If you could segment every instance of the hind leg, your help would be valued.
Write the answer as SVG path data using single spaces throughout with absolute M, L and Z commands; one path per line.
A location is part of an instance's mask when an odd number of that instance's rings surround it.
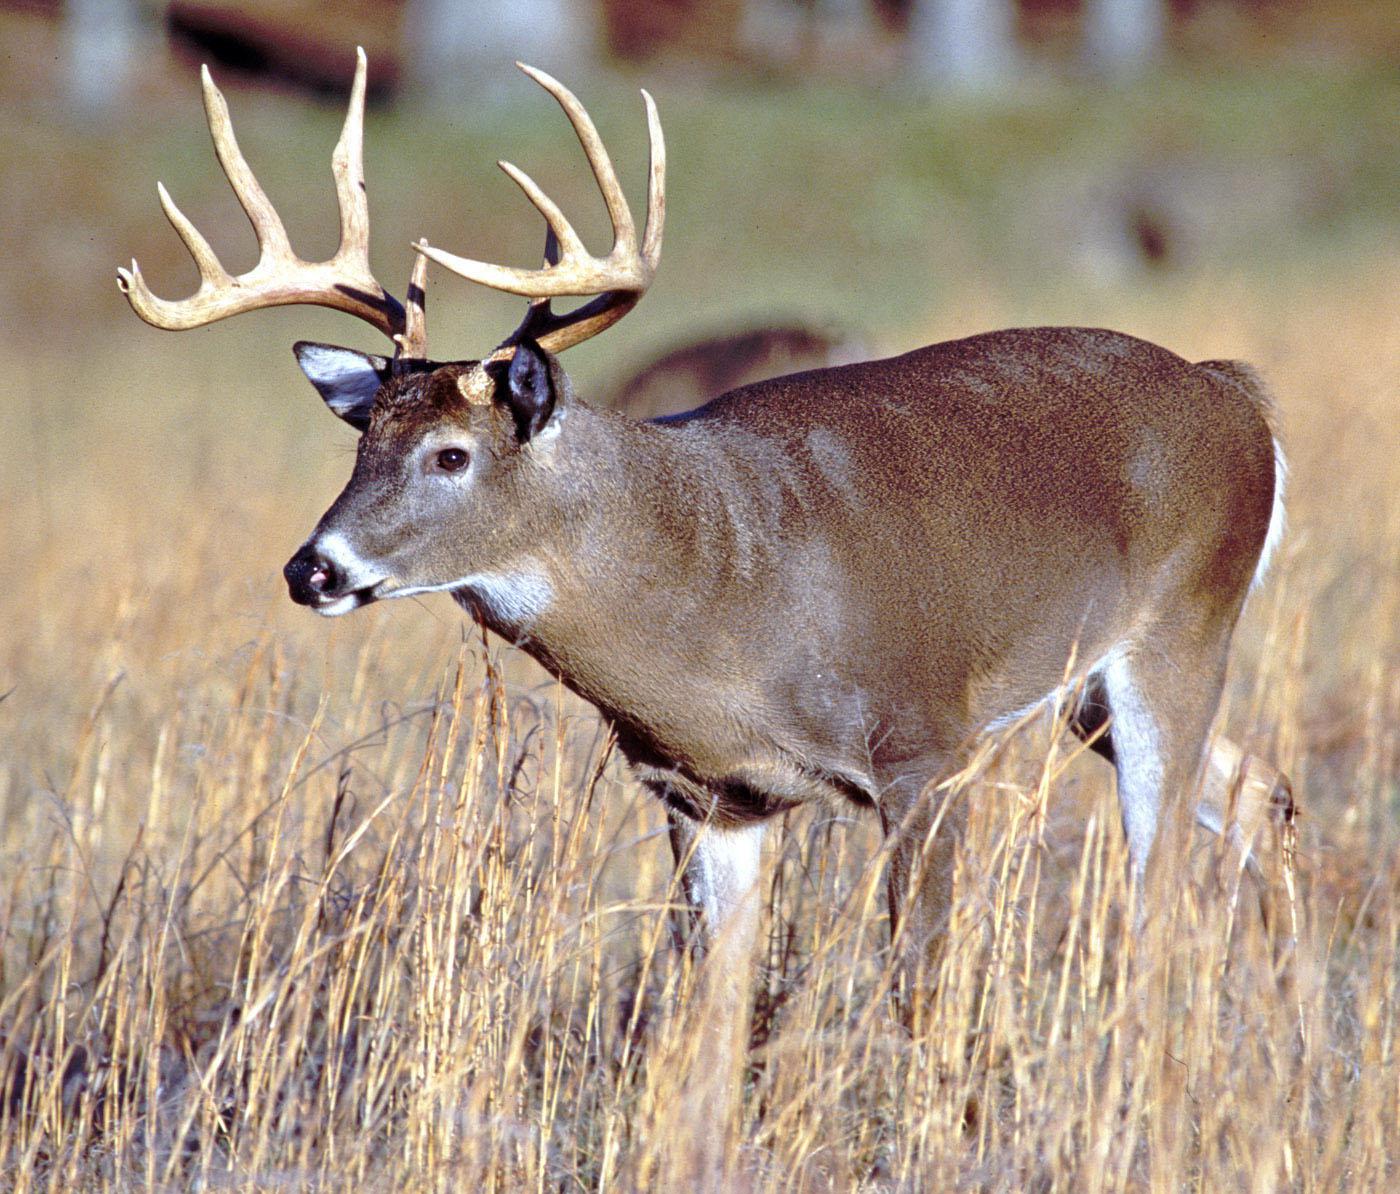
M 1263 759 L 1245 753 L 1237 743 L 1222 735 L 1213 740 L 1194 813 L 1195 823 L 1217 837 L 1226 837 L 1257 879 L 1260 871 L 1253 857 L 1253 844 L 1266 825 L 1286 823 L 1293 818 L 1293 801 L 1289 779 Z M 1116 767 L 1112 713 L 1104 678 L 1095 673 L 1089 677 L 1068 722 L 1071 729 L 1091 749 Z
M 1128 846 L 1131 876 L 1143 901 L 1139 915 L 1163 901 L 1186 845 L 1187 834 L 1195 813 L 1205 749 L 1222 690 L 1229 633 L 1209 635 L 1154 636 L 1151 643 L 1116 652 L 1102 670 L 1103 685 L 1112 714 L 1112 749 L 1116 768 L 1121 817 Z

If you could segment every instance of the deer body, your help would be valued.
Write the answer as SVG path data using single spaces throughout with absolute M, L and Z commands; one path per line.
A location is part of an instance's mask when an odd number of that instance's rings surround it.
M 924 982 L 942 930 L 963 811 L 938 808 L 930 790 L 978 732 L 1009 722 L 1059 692 L 1074 698 L 1073 727 L 1114 763 L 1134 877 L 1145 879 L 1160 821 L 1189 814 L 1237 615 L 1282 525 L 1277 450 L 1262 389 L 1247 367 L 1224 361 L 1196 364 L 1130 336 L 1095 329 L 1043 328 L 986 333 L 882 360 L 799 373 L 737 389 L 688 414 L 644 423 L 577 399 L 554 353 L 604 329 L 638 302 L 660 258 L 665 152 L 649 96 L 652 151 L 646 232 L 639 238 L 597 132 L 576 99 L 548 76 L 527 71 L 565 107 L 597 175 L 616 234 L 610 254 L 592 258 L 557 208 L 522 171 L 506 167 L 550 225 L 544 268 L 520 271 L 459 258 L 421 244 L 406 305 L 370 276 L 359 134 L 364 58 L 335 164 L 343 247 L 329 263 L 299 260 L 232 140 L 222 99 L 206 76 L 206 103 L 220 156 L 264 247 L 256 270 L 233 280 L 162 191 L 167 213 L 200 265 L 201 290 L 179 304 L 155 298 L 133 264 L 121 281 L 138 314 L 162 327 L 189 327 L 257 306 L 315 301 L 357 314 L 397 341 L 393 360 L 323 345 L 297 345 L 301 366 L 333 410 L 362 433 L 352 479 L 285 570 L 292 598 L 331 616 L 391 597 L 445 590 L 603 712 L 640 777 L 668 804 L 683 881 L 711 939 L 729 934 L 728 962 L 741 958 L 751 935 L 762 826 L 779 812 L 810 801 L 874 807 L 891 842 L 889 891 L 908 983 Z M 532 298 L 523 325 L 484 361 L 429 362 L 421 296 L 429 258 L 480 282 Z M 597 295 L 574 312 L 554 314 L 551 296 Z
M 625 753 L 682 813 L 726 827 L 748 824 L 813 798 L 876 804 L 891 785 L 924 784 L 975 731 L 1031 705 L 1061 685 L 1071 656 L 1090 666 L 1113 653 L 1150 647 L 1161 626 L 1183 616 L 1227 638 L 1258 561 L 1273 509 L 1273 443 L 1258 401 L 1229 379 L 1129 336 L 1083 329 L 1031 329 L 973 337 L 886 360 L 796 375 L 744 388 L 676 420 L 641 424 L 570 398 L 558 411 L 559 433 L 522 450 L 513 521 L 490 519 L 489 560 L 478 554 L 480 516 L 466 504 L 460 517 L 479 526 L 435 525 L 434 538 L 468 545 L 447 571 L 517 577 L 545 601 L 499 599 L 466 585 L 460 597 L 616 722 Z M 334 509 L 327 529 L 352 536 Z

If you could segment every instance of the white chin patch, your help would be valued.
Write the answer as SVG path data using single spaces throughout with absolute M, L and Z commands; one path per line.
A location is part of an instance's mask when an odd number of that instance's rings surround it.
M 335 617 L 350 613 L 364 603 L 359 593 L 350 593 L 330 603 L 314 606 L 315 612 L 326 617 Z

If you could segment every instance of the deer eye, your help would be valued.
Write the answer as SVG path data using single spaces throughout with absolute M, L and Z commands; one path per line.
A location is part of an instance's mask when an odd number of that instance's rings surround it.
M 468 453 L 462 448 L 447 448 L 438 452 L 436 456 L 436 464 L 441 471 L 451 473 L 459 471 L 465 467 L 469 460 Z

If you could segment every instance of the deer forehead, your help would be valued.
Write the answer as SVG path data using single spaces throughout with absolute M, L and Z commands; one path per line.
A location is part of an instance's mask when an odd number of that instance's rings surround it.
M 433 372 L 393 380 L 381 388 L 375 399 L 371 423 L 371 432 L 416 439 L 437 428 L 465 431 L 480 430 L 483 416 L 489 413 L 489 403 L 468 402 L 459 389 L 458 380 L 470 374 L 456 366 L 446 366 Z

